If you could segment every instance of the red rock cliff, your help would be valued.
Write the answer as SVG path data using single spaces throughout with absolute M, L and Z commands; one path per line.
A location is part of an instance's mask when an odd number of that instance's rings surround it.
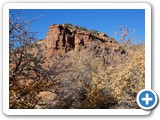
M 82 47 L 87 48 L 95 44 L 98 44 L 104 47 L 109 47 L 113 50 L 118 50 L 119 48 L 119 47 L 116 41 L 112 39 L 109 38 L 107 34 L 93 31 L 85 30 L 80 27 L 80 28 L 77 26 L 71 26 L 73 25 L 68 26 L 64 24 L 62 25 L 58 24 L 54 24 L 54 25 L 49 26 L 49 31 L 47 32 L 46 39 L 46 44 L 47 48 L 51 49 L 54 51 L 58 51 L 67 52 L 74 49 L 77 50 L 78 50 Z

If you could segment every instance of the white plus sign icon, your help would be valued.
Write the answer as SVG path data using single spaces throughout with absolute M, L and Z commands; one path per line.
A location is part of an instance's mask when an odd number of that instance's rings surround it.
M 157 94 L 152 90 L 144 89 L 140 91 L 139 92 L 137 95 L 137 102 L 139 106 L 140 107 L 145 110 L 149 110 L 155 107 L 157 103 L 158 99 L 158 98 Z
M 153 99 L 154 98 L 149 98 L 149 93 L 148 95 L 147 93 L 145 98 L 141 98 L 143 99 L 141 100 L 146 102 L 146 105 L 148 105 L 150 100 L 151 102 Z

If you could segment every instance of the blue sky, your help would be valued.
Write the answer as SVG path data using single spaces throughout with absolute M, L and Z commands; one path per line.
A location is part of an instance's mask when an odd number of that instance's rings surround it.
M 17 10 L 20 11 L 20 18 L 28 20 L 31 19 L 38 17 L 38 19 L 31 24 L 31 30 L 36 32 L 40 32 L 42 33 L 37 35 L 39 39 L 47 37 L 46 36 L 46 34 L 48 30 L 49 25 L 55 24 L 59 24 L 70 23 L 74 25 L 78 25 L 84 27 L 91 30 L 95 30 L 106 33 L 107 34 L 111 37 L 115 37 L 117 41 L 119 40 L 121 33 L 118 27 L 121 26 L 129 27 L 130 31 L 131 34 L 134 30 L 134 34 L 135 38 L 133 38 L 135 43 L 144 42 L 145 38 L 145 10 L 143 9 L 98 9 L 100 10 L 92 9 L 42 9 L 23 9 L 21 10 Z M 14 9 L 9 11 L 13 13 Z M 115 31 L 117 34 L 114 36 Z M 129 37 L 131 37 L 129 33 Z

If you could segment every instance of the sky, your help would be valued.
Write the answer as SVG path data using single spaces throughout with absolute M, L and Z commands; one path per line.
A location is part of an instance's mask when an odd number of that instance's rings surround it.
M 90 30 L 95 30 L 106 33 L 107 34 L 112 38 L 116 38 L 116 42 L 117 40 L 118 42 L 121 37 L 122 32 L 117 28 L 121 26 L 124 28 L 128 27 L 130 31 L 126 39 L 129 38 L 133 39 L 134 44 L 135 43 L 140 43 L 145 41 L 145 10 L 143 9 L 29 9 L 13 10 L 13 9 L 9 12 L 13 14 L 17 12 L 14 11 L 19 11 L 20 19 L 26 20 L 30 20 L 36 18 L 37 18 L 36 21 L 32 22 L 31 25 L 31 31 L 35 32 L 39 32 L 41 33 L 37 35 L 38 39 L 42 39 L 46 37 L 46 34 L 48 30 L 48 27 L 53 24 L 57 24 L 72 23 L 70 24 L 81 26 L 86 28 Z

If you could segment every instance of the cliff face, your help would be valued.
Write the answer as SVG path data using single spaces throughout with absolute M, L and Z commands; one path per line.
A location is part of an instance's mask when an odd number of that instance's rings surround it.
M 56 24 L 54 25 L 49 26 L 49 29 L 46 35 L 45 43 L 48 49 L 50 49 L 54 51 L 54 52 L 59 51 L 63 52 L 67 52 L 71 50 L 78 50 L 83 47 L 83 48 L 87 48 L 95 45 L 99 45 L 103 46 L 104 49 L 109 48 L 114 51 L 118 50 L 119 48 L 119 47 L 116 41 L 112 39 L 111 39 L 104 33 L 102 33 L 94 31 L 90 31 L 80 27 L 76 26 L 69 25 L 63 24 L 64 25 Z

